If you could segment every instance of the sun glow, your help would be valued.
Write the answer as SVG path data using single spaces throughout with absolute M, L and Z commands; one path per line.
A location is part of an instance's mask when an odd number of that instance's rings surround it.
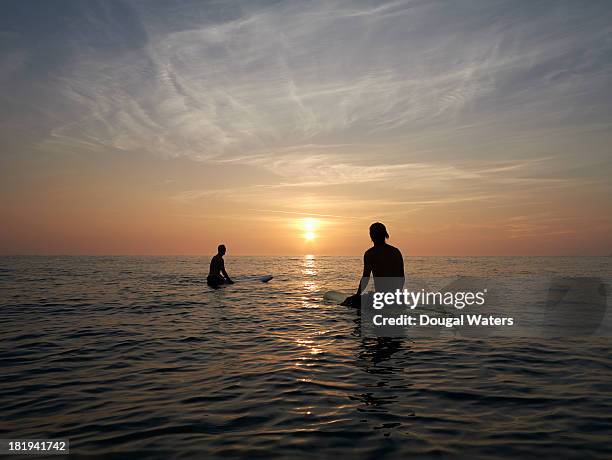
M 316 239 L 317 235 L 315 231 L 318 226 L 318 222 L 316 219 L 308 218 L 304 218 L 302 221 L 302 228 L 304 232 L 303 234 L 305 241 L 311 242 Z

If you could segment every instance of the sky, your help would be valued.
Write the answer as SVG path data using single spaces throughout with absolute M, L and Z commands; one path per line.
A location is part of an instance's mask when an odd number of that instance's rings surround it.
M 408 255 L 612 255 L 612 3 L 605 1 L 290 1 L 78 1 L 46 2 L 19 0 L 0 4 L 0 254 L 212 254 L 219 243 L 226 243 L 229 255 L 305 254 L 360 255 L 369 245 L 368 226 L 377 220 L 387 224 L 391 242 Z

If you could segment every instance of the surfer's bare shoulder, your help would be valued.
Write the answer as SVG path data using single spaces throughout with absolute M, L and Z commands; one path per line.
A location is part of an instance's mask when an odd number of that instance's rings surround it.
M 390 253 L 402 256 L 401 255 L 401 251 L 397 248 L 388 244 L 378 246 L 373 246 L 365 251 L 364 258 L 368 258 L 378 254 L 385 253 L 389 254 Z

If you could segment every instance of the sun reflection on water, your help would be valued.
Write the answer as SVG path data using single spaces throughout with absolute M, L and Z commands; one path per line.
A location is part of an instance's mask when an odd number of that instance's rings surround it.
M 307 348 L 310 355 L 315 355 L 323 353 L 322 349 L 316 346 L 314 340 L 308 339 L 298 339 L 297 338 L 296 343 L 302 347 L 303 347 Z
M 317 275 L 316 264 L 316 260 L 314 255 L 305 255 L 303 261 L 302 270 L 302 274 L 310 276 L 315 276 Z
M 302 262 L 301 274 L 309 278 L 302 281 L 303 291 L 302 299 L 306 305 L 306 303 L 312 303 L 312 294 L 317 292 L 320 288 L 320 287 L 316 280 L 316 277 L 318 273 L 316 265 L 316 260 L 314 255 L 305 255 Z

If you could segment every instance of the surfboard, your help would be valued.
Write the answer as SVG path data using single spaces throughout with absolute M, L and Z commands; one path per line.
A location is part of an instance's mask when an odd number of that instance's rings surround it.
M 337 291 L 328 291 L 324 293 L 323 298 L 325 300 L 334 302 L 338 303 L 338 304 L 343 302 L 349 295 L 348 294 Z
M 273 275 L 269 274 L 265 275 L 250 275 L 238 276 L 234 278 L 234 281 L 239 282 L 259 282 L 266 283 L 273 279 Z
M 338 291 L 326 291 L 323 296 L 323 300 L 335 303 L 340 304 L 345 301 L 350 294 L 345 293 Z M 438 306 L 420 306 L 422 311 L 426 311 L 430 313 L 438 313 L 442 314 L 449 313 L 448 309 L 445 310 Z M 353 307 L 359 308 L 358 304 Z M 453 313 L 453 311 L 450 312 Z
M 267 283 L 273 279 L 273 275 L 270 274 L 266 275 L 256 275 L 238 276 L 233 278 L 234 282 L 241 284 L 247 282 L 247 283 L 258 282 Z M 210 284 L 208 285 L 214 289 L 216 289 L 222 286 L 227 286 L 230 284 L 224 283 L 220 283 L 222 284 L 211 286 Z

